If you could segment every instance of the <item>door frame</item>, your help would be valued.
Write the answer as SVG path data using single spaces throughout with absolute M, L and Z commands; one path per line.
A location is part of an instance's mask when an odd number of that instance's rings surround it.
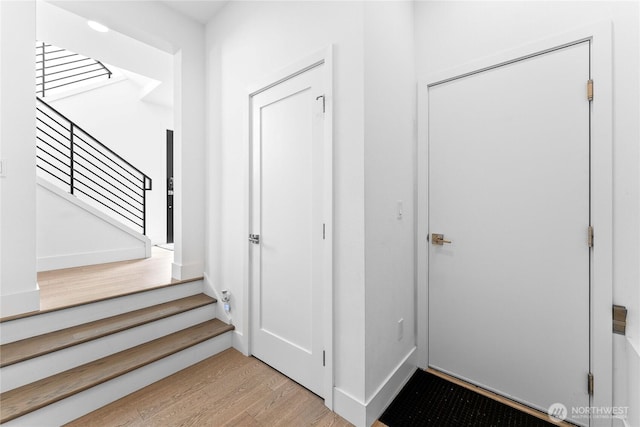
M 590 407 L 613 407 L 613 366 L 611 318 L 613 274 L 612 232 L 613 228 L 612 151 L 612 78 L 612 26 L 610 21 L 603 21 L 530 43 L 523 46 L 428 76 L 418 84 L 417 187 L 417 243 L 416 247 L 417 263 L 417 363 L 423 368 L 428 367 L 428 277 L 429 189 L 428 173 L 429 157 L 428 89 L 432 86 L 450 80 L 490 69 L 586 40 L 591 41 L 591 78 L 594 82 L 594 99 L 590 106 L 591 116 L 591 224 L 594 228 L 595 242 L 591 255 L 590 320 L 590 369 L 594 376 L 594 395 L 590 397 Z M 611 420 L 591 419 L 591 425 L 611 425 Z M 585 223 L 585 245 L 587 232 Z
M 170 129 L 166 129 L 166 178 L 165 182 L 166 186 L 165 206 L 166 218 L 166 244 L 174 243 L 174 197 L 173 193 L 175 191 L 173 186 L 174 174 L 174 131 Z M 173 192 L 170 194 L 169 191 Z
M 329 409 L 333 409 L 334 366 L 333 359 L 333 331 L 334 327 L 333 304 L 333 177 L 333 111 L 332 107 L 333 93 L 333 57 L 332 46 L 328 46 L 262 78 L 248 89 L 244 110 L 245 124 L 246 158 L 247 172 L 245 176 L 245 204 L 244 237 L 247 244 L 244 259 L 244 271 L 243 286 L 245 297 L 243 303 L 243 323 L 246 333 L 240 345 L 246 355 L 251 355 L 251 293 L 250 272 L 251 266 L 250 245 L 247 239 L 250 232 L 251 206 L 252 144 L 251 128 L 252 124 L 251 109 L 252 97 L 276 85 L 318 66 L 323 65 L 322 75 L 325 87 L 325 107 L 323 141 L 323 165 L 324 169 L 323 196 L 324 201 L 325 235 L 322 291 L 323 299 L 323 345 L 325 353 L 325 363 L 323 377 L 324 392 L 321 396 Z

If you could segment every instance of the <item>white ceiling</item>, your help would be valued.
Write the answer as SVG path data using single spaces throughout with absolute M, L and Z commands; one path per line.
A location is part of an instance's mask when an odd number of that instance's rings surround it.
M 223 6 L 227 4 L 229 0 L 163 0 L 162 2 L 170 8 L 202 24 L 206 24 Z

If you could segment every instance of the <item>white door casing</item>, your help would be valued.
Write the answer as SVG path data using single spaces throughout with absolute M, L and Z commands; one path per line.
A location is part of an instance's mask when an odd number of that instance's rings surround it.
M 478 147 L 478 151 L 461 153 L 465 159 L 473 157 L 486 166 L 486 170 L 472 166 L 470 173 L 459 173 L 467 165 L 462 161 L 455 164 L 442 164 L 442 170 L 438 171 L 438 161 L 432 157 L 445 154 L 433 152 L 432 139 L 439 124 L 433 115 L 438 113 L 432 110 L 439 94 L 455 98 L 464 107 L 467 100 L 475 103 L 473 96 L 485 97 L 486 107 L 492 106 L 495 102 L 490 93 L 468 94 L 468 87 L 458 94 L 440 89 L 456 86 L 462 81 L 481 81 L 484 86 L 492 83 L 481 80 L 488 75 L 496 75 L 505 70 L 517 68 L 519 63 L 532 62 L 536 57 L 553 55 L 551 51 L 582 41 L 591 44 L 591 78 L 595 79 L 596 95 L 593 103 L 584 105 L 585 111 L 591 110 L 591 128 L 592 148 L 591 159 L 586 158 L 586 165 L 591 167 L 591 223 L 595 228 L 598 242 L 593 249 L 591 271 L 586 267 L 587 283 L 590 274 L 592 282 L 591 292 L 575 294 L 576 298 L 586 299 L 586 305 L 579 309 L 583 318 L 586 309 L 586 320 L 577 328 L 582 330 L 578 345 L 572 337 L 566 337 L 568 343 L 591 350 L 591 361 L 589 355 L 576 357 L 582 358 L 581 364 L 589 366 L 596 379 L 595 394 L 590 398 L 583 396 L 570 396 L 568 405 L 595 406 L 611 406 L 611 340 L 610 336 L 611 280 L 611 165 L 611 131 L 610 108 L 611 104 L 610 35 L 610 25 L 606 23 L 587 27 L 467 65 L 434 76 L 420 86 L 419 109 L 420 113 L 418 157 L 418 231 L 419 235 L 418 256 L 418 277 L 419 349 L 423 366 L 434 365 L 444 370 L 456 370 L 456 361 L 447 359 L 434 345 L 448 339 L 453 340 L 466 338 L 472 344 L 467 348 L 473 351 L 465 356 L 475 365 L 465 372 L 452 372 L 459 376 L 532 404 L 527 397 L 512 395 L 507 388 L 518 382 L 516 377 L 504 378 L 508 370 L 500 366 L 504 384 L 487 384 L 488 377 L 495 375 L 482 359 L 488 355 L 476 350 L 483 345 L 481 337 L 467 333 L 484 322 L 476 320 L 471 324 L 465 323 L 464 311 L 469 308 L 476 316 L 483 311 L 471 304 L 442 307 L 435 304 L 433 293 L 443 292 L 435 282 L 443 276 L 442 269 L 434 264 L 438 261 L 452 268 L 465 249 L 467 234 L 480 230 L 479 236 L 486 240 L 482 247 L 474 247 L 480 254 L 478 262 L 495 262 L 503 258 L 497 254 L 514 231 L 505 222 L 498 221 L 500 215 L 507 219 L 513 214 L 521 214 L 531 211 L 535 206 L 526 206 L 527 201 L 519 192 L 516 181 L 506 177 L 501 180 L 495 180 L 490 171 L 502 168 L 502 173 L 529 173 L 518 168 L 516 164 L 500 165 L 499 159 L 488 157 L 485 164 L 482 157 L 485 153 Z M 446 201 L 446 194 L 434 194 L 435 177 L 457 168 L 458 174 L 450 172 L 449 177 L 466 176 L 472 183 L 454 182 L 454 186 L 471 187 L 477 189 L 465 195 L 465 202 L 472 199 L 478 206 L 482 207 L 483 197 L 490 199 L 500 194 L 515 196 L 516 204 L 507 204 L 504 210 L 495 212 L 492 224 L 485 224 L 481 221 L 464 225 L 461 229 L 449 230 L 438 229 L 451 218 L 454 222 L 458 218 L 437 217 L 436 198 L 439 205 Z M 514 298 L 503 308 L 503 313 L 492 312 L 488 317 L 493 320 L 495 328 L 489 332 L 496 347 L 504 346 L 502 356 L 500 351 L 495 352 L 506 360 L 512 357 L 528 358 L 531 372 L 536 372 L 535 362 L 541 352 L 549 351 L 544 345 L 537 350 L 524 335 L 504 336 L 505 331 L 523 331 L 535 324 L 522 324 L 523 316 L 513 316 L 519 303 L 520 308 L 543 303 L 544 299 L 534 293 L 528 295 L 526 305 Z M 566 323 L 561 314 L 547 343 L 554 346 L 562 340 L 560 330 L 572 334 L 578 329 Z M 509 266 L 500 265 L 494 272 L 493 292 L 511 290 L 504 287 Z M 550 87 L 540 87 L 538 76 L 530 75 L 527 80 L 531 87 L 538 85 L 539 91 L 529 92 L 528 106 L 549 91 Z M 446 239 L 452 240 L 453 244 L 435 247 L 426 241 L 428 233 L 444 233 Z M 447 331 L 434 332 L 434 323 L 441 323 L 443 316 L 447 316 L 447 323 L 456 325 Z M 576 227 L 570 232 L 576 235 L 580 231 L 580 243 L 584 246 L 586 239 L 586 227 L 589 223 L 588 210 L 587 219 L 579 231 Z M 493 194 L 483 194 L 477 185 L 490 183 L 494 179 Z M 539 232 L 540 237 L 552 239 L 558 231 L 550 229 Z M 484 292 L 472 288 L 469 292 L 477 299 L 487 298 Z M 586 377 L 579 376 L 580 390 L 577 394 L 586 392 Z M 538 252 L 533 249 L 538 243 L 534 242 L 522 247 L 532 255 Z M 479 135 L 474 139 L 488 148 L 495 142 L 490 137 L 487 144 Z M 554 156 L 563 155 L 556 147 L 548 147 Z M 548 403 L 543 399 L 535 405 L 545 410 Z M 606 420 L 593 420 L 592 425 L 608 425 Z M 586 79 L 581 83 L 580 94 L 584 99 Z M 518 349 L 503 345 L 504 340 L 514 342 Z M 489 111 L 482 111 L 483 120 L 491 120 Z M 470 273 L 457 271 L 450 278 L 463 276 Z M 552 376 L 555 365 L 541 375 Z M 459 132 L 463 122 L 458 122 L 452 133 Z M 467 130 L 475 129 L 474 125 L 482 128 L 483 124 L 471 123 Z M 477 217 L 483 215 L 482 208 L 471 213 Z M 460 336 L 446 336 L 452 331 L 461 331 Z M 465 214 L 454 209 L 453 217 L 459 217 Z M 481 371 L 487 378 L 472 378 Z M 538 239 L 535 233 L 527 232 L 528 238 Z M 556 305 L 556 316 L 559 306 L 554 299 L 550 305 Z M 538 115 L 545 115 L 546 111 L 533 111 Z M 443 150 L 455 150 L 454 146 L 446 146 Z M 534 274 L 540 273 L 541 268 L 537 265 Z M 524 163 L 534 164 L 536 160 L 530 159 Z M 495 136 L 503 132 L 508 131 L 500 128 Z M 502 301 L 509 301 L 509 297 L 501 296 Z M 560 197 L 559 203 L 563 204 L 568 202 Z M 546 249 L 541 256 L 549 258 Z M 553 269 L 563 268 L 557 262 Z M 571 290 L 568 296 L 571 300 L 574 295 Z M 564 226 L 559 232 L 567 234 Z M 512 154 L 523 154 L 516 149 Z M 556 104 L 544 108 L 557 108 Z M 588 253 L 585 245 L 581 251 Z M 547 321 L 548 328 L 554 321 Z M 530 136 L 528 129 L 524 139 Z M 546 86 L 555 84 L 553 80 Z
M 326 309 L 332 306 L 331 240 L 332 184 L 330 122 L 328 104 L 330 92 L 326 57 L 323 53 L 321 61 L 315 55 L 307 60 L 311 64 L 288 69 L 286 73 L 272 79 L 250 95 L 251 130 L 250 233 L 260 235 L 260 244 L 250 244 L 250 352 L 325 399 L 325 405 L 332 406 L 332 384 L 332 312 Z

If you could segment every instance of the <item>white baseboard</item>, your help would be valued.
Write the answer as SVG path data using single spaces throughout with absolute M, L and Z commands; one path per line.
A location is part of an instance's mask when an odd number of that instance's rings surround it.
M 83 266 L 122 261 L 148 258 L 146 245 L 135 248 L 127 248 L 90 252 L 67 254 L 43 257 L 37 258 L 37 271 L 46 271 Z
M 202 277 L 204 273 L 204 268 L 202 263 L 183 264 L 173 262 L 172 265 L 172 277 L 179 280 L 184 280 Z
M 250 356 L 249 351 L 248 345 L 247 341 L 244 336 L 240 331 L 234 330 L 232 337 L 232 346 L 241 353 L 246 356 Z
M 416 351 L 416 346 L 409 351 L 409 352 L 366 402 L 363 402 L 346 392 L 336 387 L 334 389 L 334 405 L 333 410 L 348 421 L 357 426 L 371 426 L 380 416 L 413 374 L 417 367 L 415 359 Z
M 366 423 L 366 404 L 338 387 L 334 387 L 333 400 L 333 411 L 335 412 L 348 421 L 358 427 L 363 427 Z
M 36 289 L 29 291 L 13 294 L 3 295 L 0 299 L 0 317 L 7 317 L 39 310 L 40 306 L 39 288 L 36 283 Z
M 416 356 L 417 348 L 413 347 L 402 361 L 391 374 L 387 377 L 369 400 L 366 406 L 366 425 L 369 426 L 377 420 L 410 378 L 417 368 Z

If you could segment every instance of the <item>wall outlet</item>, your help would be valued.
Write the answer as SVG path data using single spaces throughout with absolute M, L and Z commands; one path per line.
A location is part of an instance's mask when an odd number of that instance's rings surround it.
M 403 318 L 402 318 L 398 320 L 398 336 L 397 340 L 399 341 L 402 340 L 403 336 Z

